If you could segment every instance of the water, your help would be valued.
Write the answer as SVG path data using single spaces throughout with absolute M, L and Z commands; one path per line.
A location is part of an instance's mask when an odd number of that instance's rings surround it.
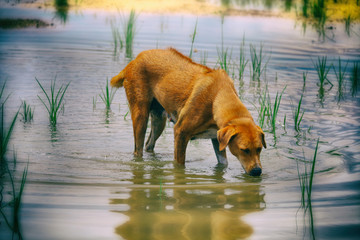
M 205 54 L 208 67 L 217 67 L 218 52 L 222 46 L 229 51 L 233 62 L 238 62 L 240 45 L 244 36 L 247 65 L 243 81 L 237 80 L 237 68 L 229 70 L 242 99 L 256 120 L 258 120 L 259 97 L 267 87 L 273 104 L 276 94 L 286 87 L 281 101 L 275 135 L 268 124 L 264 126 L 268 148 L 262 152 L 263 176 L 256 178 L 247 176 L 236 158 L 228 152 L 229 164 L 227 168 L 218 167 L 210 141 L 202 140 L 193 141 L 188 145 L 186 168 L 180 169 L 173 165 L 173 126 L 170 122 L 156 144 L 155 153 L 144 153 L 143 159 L 135 159 L 132 154 L 133 148 L 132 126 L 123 89 L 118 90 L 110 111 L 106 110 L 98 95 L 107 80 L 120 71 L 129 61 L 124 52 L 114 53 L 110 21 L 122 22 L 119 14 L 99 11 L 70 11 L 65 22 L 55 17 L 53 10 L 11 9 L 2 8 L 0 16 L 38 17 L 56 24 L 52 27 L 42 29 L 0 30 L 0 67 L 1 86 L 6 79 L 6 94 L 12 93 L 6 106 L 6 121 L 7 125 L 23 100 L 35 108 L 34 121 L 30 124 L 17 121 L 10 144 L 9 160 L 16 151 L 17 164 L 9 163 L 18 186 L 22 172 L 28 162 L 29 168 L 20 215 L 22 235 L 26 239 L 287 239 L 311 238 L 313 232 L 318 239 L 357 239 L 360 227 L 359 95 L 352 97 L 349 77 L 346 78 L 343 97 L 339 97 L 338 85 L 332 68 L 328 77 L 335 86 L 326 85 L 323 95 L 319 90 L 317 74 L 313 66 L 319 56 L 327 56 L 329 64 L 337 66 L 338 57 L 348 62 L 347 69 L 348 73 L 360 54 L 359 38 L 360 24 L 353 24 L 351 36 L 347 35 L 342 24 L 335 24 L 322 35 L 309 24 L 305 29 L 302 24 L 291 19 L 269 17 L 235 16 L 224 17 L 210 16 L 140 14 L 137 19 L 136 35 L 133 50 L 134 56 L 145 49 L 174 47 L 188 56 L 196 20 L 198 22 L 193 55 L 195 61 L 200 61 Z M 58 86 L 71 82 L 65 97 L 65 106 L 55 129 L 50 127 L 46 111 L 37 96 L 45 97 L 36 82 L 35 77 L 48 89 L 51 81 L 56 77 Z M 311 200 L 312 215 L 301 207 L 301 195 L 298 173 L 309 172 L 318 137 L 320 139 Z M 253 44 L 259 50 L 262 43 L 268 65 L 259 82 L 251 80 L 249 44 Z M 304 95 L 302 108 L 305 112 L 299 135 L 294 129 L 292 108 L 297 104 L 303 91 Z M 1 238 L 8 239 L 12 234 L 1 218 Z M 10 183 L 8 177 L 3 179 L 5 185 L 4 200 L 9 201 Z M 303 85 L 303 72 L 307 72 L 307 82 Z M 6 214 L 10 216 L 10 208 L 5 208 Z

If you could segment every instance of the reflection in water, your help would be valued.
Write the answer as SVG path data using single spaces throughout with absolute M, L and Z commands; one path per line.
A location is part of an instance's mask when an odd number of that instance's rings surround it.
M 55 14 L 55 18 L 60 20 L 60 22 L 64 24 L 66 23 L 68 19 L 68 15 L 69 9 L 70 8 L 67 0 L 55 0 L 54 3 L 56 11 Z
M 189 182 L 200 182 L 204 180 L 216 181 L 222 178 L 224 171 L 220 169 L 215 169 L 214 175 L 190 174 L 184 169 L 176 169 L 171 173 L 161 168 L 155 168 L 147 170 L 148 166 L 143 164 L 133 166 L 132 171 L 133 176 L 130 180 L 134 185 L 127 194 L 121 194 L 120 198 L 110 199 L 110 204 L 119 205 L 126 205 L 125 210 L 120 212 L 128 217 L 128 221 L 115 229 L 116 233 L 126 239 L 225 239 L 249 238 L 253 232 L 253 228 L 241 219 L 246 214 L 263 210 L 265 205 L 264 195 L 259 184 L 224 185 L 219 184 L 193 185 Z

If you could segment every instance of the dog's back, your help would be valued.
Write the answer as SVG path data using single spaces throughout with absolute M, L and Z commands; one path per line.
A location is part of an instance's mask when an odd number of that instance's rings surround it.
M 132 61 L 117 75 L 112 78 L 111 83 L 111 87 L 122 87 L 124 83 L 125 79 L 133 80 L 141 74 L 141 78 L 147 77 L 143 80 L 152 84 L 156 84 L 157 81 L 162 79 L 170 74 L 176 74 L 176 76 L 178 83 L 186 83 L 198 74 L 214 71 L 212 69 L 194 62 L 189 58 L 183 55 L 173 48 L 163 50 L 159 49 L 148 50 L 142 52 Z

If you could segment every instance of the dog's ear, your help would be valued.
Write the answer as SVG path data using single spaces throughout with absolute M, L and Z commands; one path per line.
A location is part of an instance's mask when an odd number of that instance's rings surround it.
M 262 129 L 258 126 L 257 127 L 260 133 L 262 144 L 264 148 L 268 148 L 267 147 L 265 140 L 265 135 Z
M 231 138 L 232 137 L 236 134 L 236 130 L 235 130 L 234 126 L 228 126 L 226 127 L 221 129 L 217 131 L 217 138 L 219 142 L 219 150 L 222 151 L 225 149 L 229 142 Z

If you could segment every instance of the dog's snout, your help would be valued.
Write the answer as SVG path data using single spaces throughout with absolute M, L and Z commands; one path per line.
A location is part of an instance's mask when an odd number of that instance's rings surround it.
M 252 169 L 249 173 L 249 175 L 254 176 L 260 176 L 262 172 L 262 169 L 260 167 L 256 167 Z

